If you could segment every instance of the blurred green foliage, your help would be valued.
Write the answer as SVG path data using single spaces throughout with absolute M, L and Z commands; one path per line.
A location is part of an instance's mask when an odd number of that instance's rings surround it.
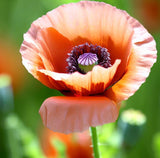
M 54 146 L 55 146 L 57 151 L 59 155 L 59 157 L 65 157 L 66 155 L 66 147 L 64 143 L 57 138 L 58 139 L 55 138 L 52 140 L 51 141 L 53 145 Z
M 0 135 L 7 134 L 12 154 L 20 157 L 24 154 L 24 157 L 32 157 L 36 156 L 40 158 L 40 152 L 41 154 L 36 136 L 41 125 L 41 120 L 38 111 L 43 101 L 50 96 L 61 95 L 61 93 L 55 90 L 50 89 L 46 87 L 36 80 L 24 69 L 25 73 L 25 77 L 23 85 L 19 90 L 14 92 L 14 111 L 16 115 L 9 115 L 0 123 L 1 127 L 0 131 Z M 159 51 L 158 54 L 158 62 L 154 66 L 150 75 L 147 79 L 145 83 L 141 87 L 132 97 L 125 102 L 126 106 L 120 110 L 123 111 L 129 108 L 134 108 L 143 111 L 147 118 L 147 123 L 142 136 L 135 146 L 127 153 L 126 157 L 129 158 L 154 158 L 158 158 L 160 155 L 159 135 L 154 136 L 160 131 L 160 81 L 160 72 Z M 32 22 L 50 10 L 56 7 L 65 3 L 78 2 L 78 0 L 8 0 L 0 0 L 0 33 L 1 39 L 10 39 L 17 48 L 17 52 L 13 52 L 17 56 L 20 61 L 19 48 L 21 43 L 23 39 L 23 35 L 29 28 Z M 99 138 L 102 143 L 100 145 L 102 156 L 106 158 L 108 157 L 110 158 L 114 155 L 116 155 L 119 146 L 118 145 L 121 140 L 117 132 L 115 132 L 116 127 L 116 123 L 99 127 Z M 135 4 L 135 0 L 99 0 L 113 5 L 121 9 L 125 10 L 143 23 L 143 18 L 137 12 L 137 8 Z M 149 29 L 150 33 L 151 32 L 157 42 L 157 50 L 160 50 L 160 30 Z M 17 144 L 17 140 L 21 142 L 22 146 Z M 8 146 L 8 144 L 2 144 L 2 146 Z M 25 147 L 23 151 L 19 148 Z M 16 153 L 17 150 L 22 152 Z M 7 133 L 3 131 L 7 129 Z M 13 121 L 13 124 L 8 123 Z M 3 129 L 1 128 L 6 127 Z
M 34 135 L 29 129 L 24 126 L 18 117 L 14 114 L 11 114 L 7 116 L 5 120 L 5 125 L 6 139 L 8 142 L 8 151 L 10 151 L 8 154 L 10 158 L 24 158 L 22 157 L 29 158 L 44 158 L 43 154 L 41 150 L 40 145 L 39 145 L 37 136 Z
M 155 155 L 155 158 L 160 158 L 160 132 L 159 132 L 155 134 L 153 140 L 153 147 Z

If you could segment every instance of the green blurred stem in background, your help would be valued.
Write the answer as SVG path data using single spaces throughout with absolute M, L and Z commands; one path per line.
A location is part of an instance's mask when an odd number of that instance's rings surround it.
M 100 158 L 100 155 L 98 147 L 98 140 L 97 131 L 96 127 L 90 127 L 90 132 L 92 139 L 93 150 L 94 154 L 94 158 Z
M 11 85 L 11 79 L 8 75 L 4 74 L 0 74 L 0 156 L 5 157 L 9 157 L 8 147 L 7 140 L 6 141 L 7 137 L 7 136 L 5 128 L 5 120 L 7 117 L 9 113 L 13 111 L 13 95 Z
M 43 154 L 39 145 L 37 137 L 28 129 L 14 112 L 14 107 L 13 94 L 11 84 L 11 79 L 8 75 L 4 74 L 1 74 L 0 77 L 0 157 L 7 158 L 34 158 L 44 158 Z
M 5 74 L 1 74 L 0 77 L 0 114 L 4 116 L 5 116 L 9 113 L 13 111 L 14 106 L 13 105 L 13 94 L 11 84 L 11 80 L 10 76 L 9 76 Z

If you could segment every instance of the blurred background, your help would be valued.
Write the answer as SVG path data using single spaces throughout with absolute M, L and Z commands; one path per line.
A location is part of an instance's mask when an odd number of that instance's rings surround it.
M 34 78 L 26 71 L 21 62 L 21 56 L 19 52 L 20 46 L 23 40 L 23 34 L 27 31 L 34 20 L 60 5 L 72 2 L 78 2 L 78 0 L 0 0 L 0 158 L 70 158 L 88 158 L 92 157 L 91 140 L 89 136 L 89 132 L 80 133 L 69 135 L 58 134 L 44 128 L 38 111 L 43 101 L 50 96 L 62 95 L 57 91 L 46 87 Z M 153 67 L 150 75 L 138 91 L 131 98 L 124 102 L 120 111 L 120 116 L 117 122 L 103 126 L 98 128 L 99 133 L 100 151 L 103 158 L 160 158 L 160 74 L 160 68 L 159 56 L 158 61 Z M 160 50 L 160 0 L 99 0 L 113 5 L 128 12 L 132 16 L 140 21 L 154 37 L 157 43 L 157 50 Z

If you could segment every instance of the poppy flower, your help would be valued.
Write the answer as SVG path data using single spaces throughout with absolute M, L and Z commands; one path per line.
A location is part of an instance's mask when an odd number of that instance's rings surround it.
M 62 92 L 65 96 L 50 97 L 44 101 L 39 111 L 45 126 L 54 131 L 64 133 L 79 132 L 88 129 L 89 126 L 95 126 L 113 122 L 117 119 L 119 112 L 119 106 L 121 101 L 125 100 L 129 97 L 134 94 L 149 75 L 150 69 L 156 60 L 156 45 L 154 39 L 140 23 L 125 12 L 105 3 L 101 2 L 82 1 L 80 2 L 63 5 L 49 12 L 32 23 L 31 27 L 25 35 L 20 51 L 22 55 L 23 63 L 27 70 L 38 80 L 50 88 L 56 89 Z
M 51 157 L 53 158 L 60 157 L 61 154 L 65 154 L 67 158 L 76 158 L 92 158 L 92 151 L 93 153 L 91 146 L 91 139 L 88 132 L 86 131 L 82 133 L 72 134 L 67 135 L 59 133 L 56 133 L 48 129 L 45 128 L 41 131 L 43 131 L 40 137 L 40 143 L 45 156 L 48 158 Z M 64 151 L 58 151 L 56 144 L 56 141 L 62 144 L 61 145 L 61 146 L 65 146 Z M 58 153 L 60 152 L 65 152 L 63 153 Z

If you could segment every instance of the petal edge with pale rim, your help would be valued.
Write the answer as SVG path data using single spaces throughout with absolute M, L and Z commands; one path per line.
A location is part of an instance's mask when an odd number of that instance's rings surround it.
M 130 55 L 131 45 L 131 41 L 133 30 L 130 26 L 128 22 L 127 17 L 122 10 L 116 8 L 108 4 L 101 2 L 85 1 L 81 1 L 77 3 L 72 3 L 63 5 L 49 12 L 45 15 L 33 22 L 30 29 L 26 34 L 31 36 L 30 42 L 34 42 L 38 36 L 38 32 L 43 29 L 52 28 L 56 30 L 60 34 L 70 41 L 73 46 L 85 43 L 86 42 L 98 45 L 107 48 L 111 56 L 111 65 L 115 62 L 116 59 L 120 59 L 121 61 L 115 76 L 114 81 L 119 80 L 124 73 L 128 62 L 128 56 Z M 64 67 L 67 61 L 63 60 L 62 65 L 54 60 L 54 62 L 50 62 L 54 65 L 54 71 L 59 72 L 64 72 Z M 52 45 L 47 42 L 51 40 L 44 41 L 42 37 L 39 40 L 45 49 L 52 50 Z M 56 41 L 56 36 L 51 36 L 47 39 L 52 39 L 52 41 Z M 69 51 L 64 54 L 59 53 L 64 57 L 66 57 L 66 54 L 71 51 Z M 52 56 L 57 56 L 57 52 L 55 55 L 53 50 Z M 44 38 L 46 36 L 42 33 Z M 26 37 L 25 40 L 29 40 Z
M 60 6 L 57 8 L 47 13 L 46 18 L 48 18 L 52 24 L 54 28 L 64 36 L 68 38 L 74 45 L 78 45 L 87 42 L 101 46 L 107 48 L 110 54 L 111 60 L 111 64 L 113 64 L 117 58 L 121 60 L 121 62 L 115 76 L 115 81 L 119 80 L 124 73 L 128 62 L 128 58 L 130 54 L 131 50 L 131 41 L 133 33 L 133 29 L 129 25 L 126 14 L 121 10 L 108 4 L 101 2 L 85 1 L 81 1 L 77 3 L 72 3 Z
M 119 110 L 117 106 L 114 101 L 111 100 L 106 97 L 99 96 L 93 97 L 95 96 L 85 97 L 69 97 L 60 96 L 56 97 L 51 97 L 45 100 L 42 105 L 39 111 L 40 114 L 44 125 L 55 132 L 58 132 L 67 134 L 75 132 L 79 132 L 83 131 L 87 129 L 91 126 L 95 127 L 96 126 L 101 125 L 112 122 L 115 122 L 118 116 L 119 112 Z
M 86 74 L 82 74 L 78 72 L 72 73 L 73 74 L 58 73 L 42 69 L 38 71 L 42 73 L 43 73 L 48 76 L 55 80 L 63 82 L 64 85 L 74 93 L 77 95 L 86 96 L 86 95 L 103 93 L 108 86 L 112 83 L 115 73 L 116 75 L 117 69 L 118 67 L 121 62 L 120 60 L 116 60 L 114 64 L 111 67 L 107 68 L 102 67 L 98 65 L 93 67 L 92 71 L 91 71 Z
M 67 52 L 70 52 L 71 46 L 71 45 L 70 41 L 58 32 L 53 28 L 49 27 L 50 28 L 41 29 L 38 31 L 33 24 L 29 30 L 25 35 L 24 33 L 24 40 L 21 46 L 20 50 L 21 56 L 22 54 L 23 65 L 25 66 L 29 73 L 30 73 L 37 79 L 45 85 L 51 88 L 57 89 L 60 90 L 64 90 L 67 88 L 60 84 L 62 83 L 49 79 L 48 76 L 44 75 L 45 74 L 38 71 L 40 69 L 46 69 L 52 71 L 58 71 L 59 68 L 62 72 L 62 69 L 65 69 L 66 65 L 65 66 L 66 63 L 60 60 L 65 61 L 65 58 L 67 58 Z M 48 45 L 53 45 L 49 47 Z M 55 64 L 57 65 L 55 68 Z
M 127 67 L 126 72 L 122 78 L 116 84 L 106 91 L 105 95 L 113 100 L 118 103 L 122 101 L 127 99 L 134 94 L 145 81 L 149 74 L 151 68 L 156 61 L 157 55 L 156 44 L 154 39 L 153 38 L 143 26 L 135 19 L 128 15 L 128 13 L 124 12 L 126 15 L 130 24 L 133 28 L 134 32 L 132 40 L 132 50 Z

